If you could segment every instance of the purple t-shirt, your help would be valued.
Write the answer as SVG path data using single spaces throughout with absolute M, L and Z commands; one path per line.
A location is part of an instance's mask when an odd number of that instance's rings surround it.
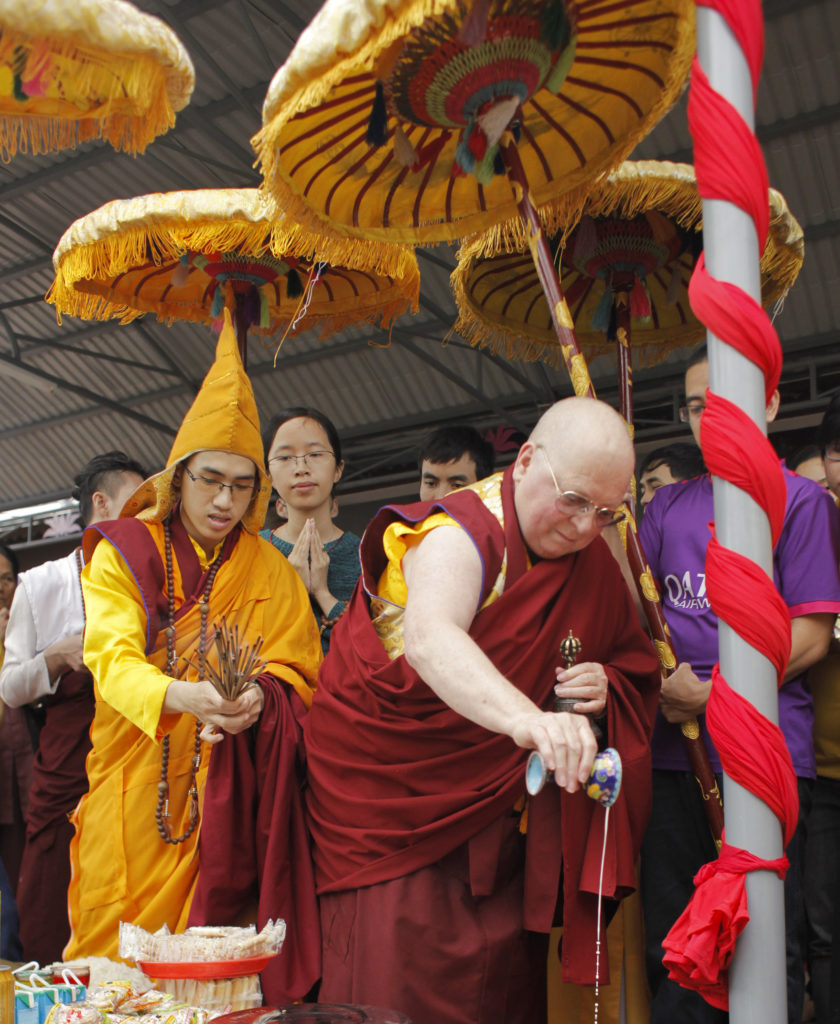
M 707 475 L 659 488 L 646 508 L 639 535 L 658 586 L 678 661 L 690 663 L 698 678 L 709 679 L 718 657 L 717 619 L 710 607 L 705 588 L 705 556 L 710 534 L 708 524 L 714 519 L 711 477 Z M 788 494 L 783 528 L 773 555 L 774 580 L 793 617 L 822 612 L 837 614 L 840 610 L 840 581 L 836 567 L 840 558 L 840 515 L 830 495 L 817 484 L 782 467 Z M 798 777 L 816 777 L 813 741 L 813 706 L 803 675 L 787 681 L 779 690 L 779 721 Z M 670 724 L 658 712 L 652 744 L 654 769 L 688 770 L 689 764 L 678 725 Z M 704 715 L 700 716 L 701 729 L 714 768 L 720 771 L 720 762 L 705 729 Z

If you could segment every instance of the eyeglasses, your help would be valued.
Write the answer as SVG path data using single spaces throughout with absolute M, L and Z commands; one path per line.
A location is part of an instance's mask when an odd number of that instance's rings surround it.
M 840 453 L 835 449 L 827 449 L 823 455 L 823 459 L 828 462 L 840 462 Z
M 699 418 L 705 410 L 706 406 L 705 402 L 701 401 L 693 401 L 684 406 L 679 408 L 679 417 L 681 422 L 687 423 L 692 419 Z
M 559 510 L 563 513 L 570 516 L 581 516 L 593 513 L 595 524 L 599 529 L 618 524 L 624 520 L 626 516 L 625 511 L 608 507 L 598 506 L 589 499 L 571 490 L 561 490 L 544 447 L 540 444 L 535 445 L 544 455 L 556 492 L 556 503 Z
M 255 482 L 229 484 L 207 477 L 193 474 L 185 464 L 184 470 L 194 484 L 198 492 L 213 497 L 225 489 L 230 489 L 232 498 L 241 498 L 253 495 L 255 488 Z
M 284 468 L 291 468 L 293 463 L 296 469 L 299 463 L 302 459 L 305 466 L 313 468 L 326 464 L 325 460 L 331 457 L 335 458 L 334 452 L 324 450 L 310 452 L 300 455 L 276 455 L 269 459 L 269 463 L 277 462 Z

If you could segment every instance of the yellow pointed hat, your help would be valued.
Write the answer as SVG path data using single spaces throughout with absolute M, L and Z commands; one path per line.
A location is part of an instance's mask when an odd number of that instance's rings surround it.
M 177 466 L 196 452 L 211 450 L 228 452 L 251 459 L 256 465 L 260 484 L 241 521 L 244 527 L 252 533 L 263 527 L 271 491 L 271 482 L 265 467 L 258 412 L 251 384 L 242 364 L 229 311 L 224 309 L 224 324 L 217 346 L 215 359 L 180 427 L 169 455 L 166 468 L 148 479 L 131 497 L 122 510 L 122 517 L 134 516 L 149 521 L 162 521 L 167 517 L 178 498 L 178 491 L 172 485 Z

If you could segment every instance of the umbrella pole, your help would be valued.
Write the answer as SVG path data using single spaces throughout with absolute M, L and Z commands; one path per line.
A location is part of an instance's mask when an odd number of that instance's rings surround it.
M 770 1024 L 787 1021 L 783 882 L 771 871 L 750 871 L 745 879 L 750 919 L 737 941 L 730 969 L 729 1005 L 732 1022 L 760 1021 Z M 728 198 L 703 198 L 702 208 L 705 258 L 709 275 L 742 289 L 756 301 L 760 301 L 759 241 L 752 218 Z M 754 94 L 749 65 L 741 46 L 718 10 L 697 5 L 697 54 L 712 89 L 724 97 L 754 133 Z M 722 545 L 751 560 L 773 580 L 771 532 L 765 510 L 732 482 L 712 477 L 717 536 Z M 778 693 L 775 667 L 722 619 L 719 624 L 719 656 L 722 673 L 733 689 L 772 722 L 778 723 Z M 757 426 L 766 432 L 764 375 L 759 365 L 746 358 L 726 341 L 708 333 L 710 389 L 744 410 Z M 748 789 L 727 777 L 727 842 L 769 860 L 783 855 L 783 839 L 779 822 L 771 809 Z M 706 151 L 707 160 L 718 156 Z
M 566 302 L 548 243 L 536 210 L 531 202 L 527 178 L 513 137 L 508 131 L 501 140 L 500 150 L 519 211 L 528 234 L 528 243 L 538 276 L 547 299 L 552 320 L 576 395 L 596 397 L 586 362 L 576 337 L 573 320 Z M 663 675 L 671 675 L 677 664 L 657 590 L 638 537 L 635 521 L 632 512 L 627 519 L 624 534 L 626 552 L 644 614 L 658 654 Z M 723 809 L 719 789 L 695 718 L 681 725 L 684 740 L 693 772 L 700 786 L 707 817 L 714 840 L 719 848 L 723 827 Z

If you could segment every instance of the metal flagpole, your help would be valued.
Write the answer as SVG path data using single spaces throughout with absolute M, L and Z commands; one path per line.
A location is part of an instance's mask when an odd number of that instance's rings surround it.
M 746 882 L 750 919 L 738 941 L 730 971 L 730 1014 L 734 1024 L 783 1024 L 787 1020 L 783 883 L 774 872 L 749 871 Z M 713 278 L 734 283 L 760 303 L 759 248 L 751 216 L 727 201 L 703 199 L 703 233 L 707 267 Z M 749 69 L 741 48 L 722 16 L 705 6 L 697 7 L 697 55 L 713 89 L 727 99 L 754 131 L 753 91 Z M 772 549 L 770 528 L 765 512 L 751 497 L 730 483 L 714 477 L 714 518 L 719 541 L 725 546 L 751 559 L 772 578 Z M 771 662 L 740 638 L 725 622 L 719 621 L 719 656 L 722 673 L 731 686 L 772 722 L 778 724 L 777 674 Z M 781 825 L 771 810 L 752 793 L 726 777 L 724 789 L 727 844 L 748 850 L 766 860 L 783 856 Z M 711 390 L 737 404 L 766 432 L 764 379 L 762 370 L 724 342 L 709 333 L 709 366 Z

